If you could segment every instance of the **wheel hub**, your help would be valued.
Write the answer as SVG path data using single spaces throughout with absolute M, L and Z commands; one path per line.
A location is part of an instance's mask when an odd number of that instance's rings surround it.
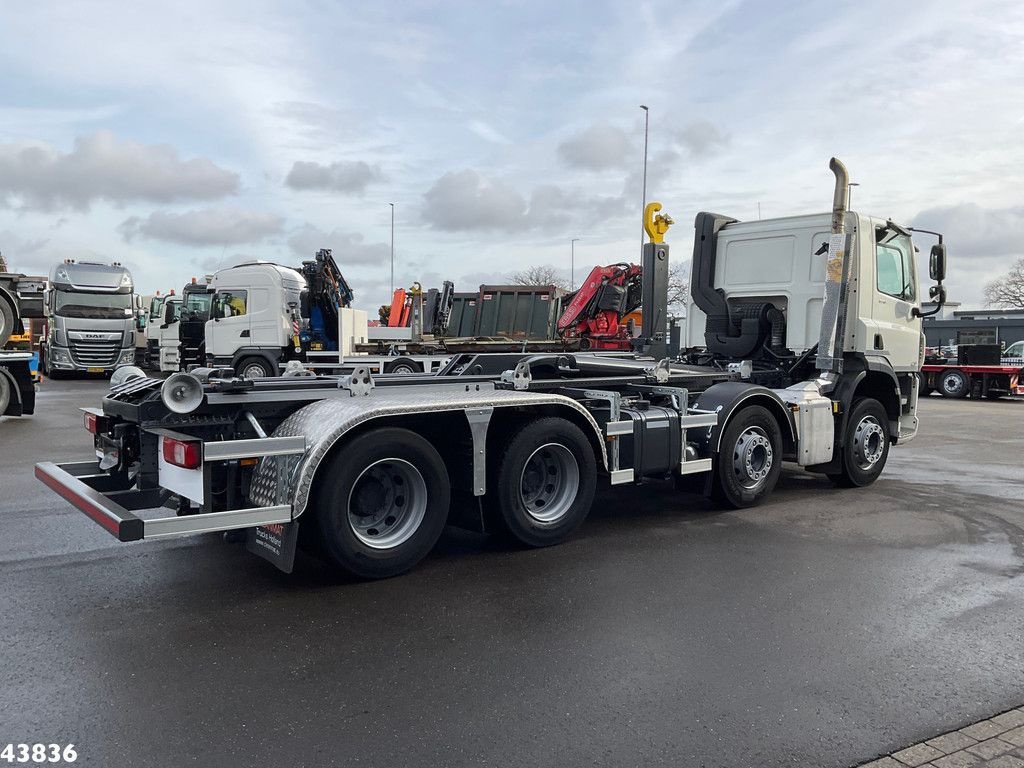
M 553 523 L 563 517 L 570 509 L 579 489 L 579 468 L 574 456 L 566 446 L 554 442 L 540 447 L 533 452 L 525 464 L 520 480 L 520 500 L 527 513 L 536 520 L 543 523 Z
M 421 473 L 410 463 L 402 459 L 389 458 L 377 461 L 363 470 L 352 487 L 349 497 L 347 517 L 351 530 L 360 542 L 373 549 L 389 549 L 400 545 L 413 536 L 424 519 L 427 503 L 426 483 Z
M 764 430 L 759 427 L 750 427 L 741 434 L 734 447 L 732 464 L 734 473 L 742 486 L 748 489 L 753 489 L 763 483 L 771 471 L 774 461 L 774 456 L 770 440 Z
M 857 425 L 853 436 L 854 450 L 857 463 L 863 469 L 868 469 L 880 460 L 884 451 L 885 441 L 885 434 L 882 427 L 874 416 L 865 416 Z

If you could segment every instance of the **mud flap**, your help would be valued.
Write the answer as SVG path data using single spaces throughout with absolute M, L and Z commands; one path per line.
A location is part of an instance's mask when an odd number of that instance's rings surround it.
M 268 561 L 284 572 L 290 574 L 293 569 L 297 545 L 299 521 L 288 523 L 271 524 L 248 529 L 246 541 L 246 549 Z

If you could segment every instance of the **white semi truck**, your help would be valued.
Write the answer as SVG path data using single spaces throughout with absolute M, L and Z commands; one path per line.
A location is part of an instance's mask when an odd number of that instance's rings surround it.
M 888 220 L 848 212 L 848 176 L 836 160 L 833 214 L 742 223 L 714 214 L 698 214 L 693 253 L 693 325 L 704 314 L 701 362 L 674 362 L 664 358 L 669 248 L 662 240 L 669 219 L 644 212 L 650 241 L 643 246 L 643 342 L 648 354 L 561 354 L 479 355 L 454 361 L 438 375 L 372 375 L 365 366 L 343 376 L 304 375 L 251 379 L 211 369 L 173 375 L 164 382 L 140 376 L 115 385 L 99 407 L 84 409 L 98 457 L 67 464 L 38 463 L 36 477 L 122 541 L 245 528 L 250 550 L 290 571 L 298 542 L 337 567 L 365 579 L 390 576 L 409 570 L 432 549 L 446 523 L 501 532 L 531 547 L 558 544 L 586 519 L 598 482 L 619 486 L 669 478 L 739 509 L 763 502 L 776 486 L 784 462 L 829 475 L 840 486 L 868 486 L 882 473 L 890 447 L 911 440 L 917 431 L 918 369 L 921 363 L 920 289 L 907 230 Z M 934 298 L 944 301 L 945 247 L 936 244 L 929 259 Z

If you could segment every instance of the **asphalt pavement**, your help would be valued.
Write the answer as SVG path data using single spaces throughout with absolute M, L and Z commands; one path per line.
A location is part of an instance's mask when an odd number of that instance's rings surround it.
M 291 577 L 215 535 L 122 545 L 31 477 L 33 462 L 88 457 L 92 445 L 76 408 L 97 403 L 106 385 L 96 380 L 45 383 L 33 418 L 0 420 L 0 743 L 75 743 L 79 765 L 500 766 L 850 766 L 1024 704 L 1024 401 L 951 401 L 933 397 L 921 405 L 921 437 L 892 451 L 885 475 L 868 489 L 834 490 L 824 478 L 788 471 L 768 503 L 757 509 L 725 512 L 661 484 L 602 492 L 581 534 L 561 547 L 531 551 L 508 548 L 481 536 L 451 530 L 432 556 L 407 576 L 370 584 L 340 580 L 315 561 L 303 559 Z

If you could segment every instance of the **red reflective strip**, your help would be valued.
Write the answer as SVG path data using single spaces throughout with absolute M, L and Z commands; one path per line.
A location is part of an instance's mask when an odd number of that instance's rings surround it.
M 56 479 L 37 467 L 35 471 L 36 477 L 66 500 L 104 528 L 116 536 L 120 534 L 120 523 L 110 517 L 107 512 L 92 502 L 64 486 Z

